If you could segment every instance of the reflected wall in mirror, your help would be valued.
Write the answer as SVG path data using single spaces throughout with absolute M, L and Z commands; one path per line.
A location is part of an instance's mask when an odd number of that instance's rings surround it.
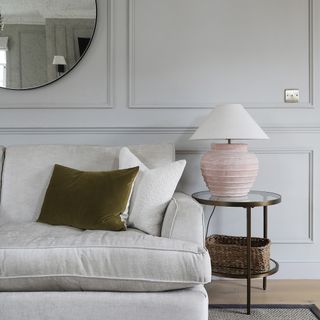
M 90 45 L 95 30 L 97 14 L 97 7 L 96 0 L 0 0 L 0 87 L 12 89 L 30 89 L 43 86 L 56 80 L 70 71 L 81 59 Z

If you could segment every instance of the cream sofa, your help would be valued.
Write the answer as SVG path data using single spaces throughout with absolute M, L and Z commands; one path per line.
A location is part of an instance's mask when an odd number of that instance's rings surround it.
M 2 170 L 0 225 L 0 318 L 6 320 L 29 320 L 72 319 L 139 320 L 204 320 L 208 318 L 208 304 L 207 295 L 203 285 L 211 280 L 210 258 L 203 244 L 203 212 L 201 206 L 185 194 L 176 193 L 167 208 L 162 226 L 161 237 L 155 237 L 133 229 L 121 232 L 81 230 L 64 226 L 52 226 L 35 222 L 38 218 L 45 192 L 55 163 L 83 170 L 117 170 L 119 147 L 60 145 L 28 145 L 1 148 Z M 128 147 L 150 168 L 166 164 L 174 160 L 175 151 L 172 145 L 145 145 Z

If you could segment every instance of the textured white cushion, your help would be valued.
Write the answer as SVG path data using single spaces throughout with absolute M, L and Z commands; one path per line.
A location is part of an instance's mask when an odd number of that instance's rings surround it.
M 128 226 L 141 230 L 152 235 L 159 236 L 161 232 L 162 221 L 163 221 L 165 210 L 174 193 L 182 174 L 186 164 L 185 160 L 176 161 L 161 167 L 150 169 L 127 148 L 125 147 L 120 150 L 119 159 L 119 169 L 122 169 L 139 166 L 139 172 L 135 181 L 130 201 L 129 210 Z
M 1 192 L 1 201 L 0 224 L 11 222 L 27 222 L 36 221 L 39 216 L 45 193 L 52 173 L 53 165 L 58 164 L 81 170 L 102 171 L 117 169 L 118 165 L 118 155 L 121 147 L 78 145 L 25 145 L 23 146 L 11 146 L 6 149 L 3 171 L 3 184 Z M 167 164 L 174 160 L 174 146 L 169 144 L 163 144 L 161 145 L 146 145 L 130 146 L 131 149 L 151 167 Z
M 208 253 L 203 247 L 191 242 L 154 237 L 132 229 L 122 232 L 81 230 L 70 227 L 48 225 L 34 222 L 23 224 L 9 224 L 0 226 L 0 291 L 56 291 L 69 290 L 74 291 L 83 290 L 128 291 L 160 291 L 184 288 L 211 281 L 210 260 Z

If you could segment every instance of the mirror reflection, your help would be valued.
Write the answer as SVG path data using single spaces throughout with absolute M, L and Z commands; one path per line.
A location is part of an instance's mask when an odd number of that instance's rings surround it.
M 0 0 L 0 87 L 14 89 L 30 89 L 45 85 L 61 77 L 73 68 L 85 53 L 91 42 L 94 33 L 96 22 L 96 0 Z

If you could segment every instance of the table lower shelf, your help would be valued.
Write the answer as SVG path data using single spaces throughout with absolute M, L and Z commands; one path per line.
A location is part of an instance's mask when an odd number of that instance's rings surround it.
M 212 275 L 220 277 L 231 278 L 246 279 L 247 277 L 247 270 L 245 269 L 230 268 L 222 267 L 213 267 L 212 270 Z M 270 259 L 270 269 L 264 272 L 258 272 L 252 271 L 251 274 L 251 278 L 261 278 L 269 276 L 275 274 L 279 269 L 279 263 L 272 259 Z

